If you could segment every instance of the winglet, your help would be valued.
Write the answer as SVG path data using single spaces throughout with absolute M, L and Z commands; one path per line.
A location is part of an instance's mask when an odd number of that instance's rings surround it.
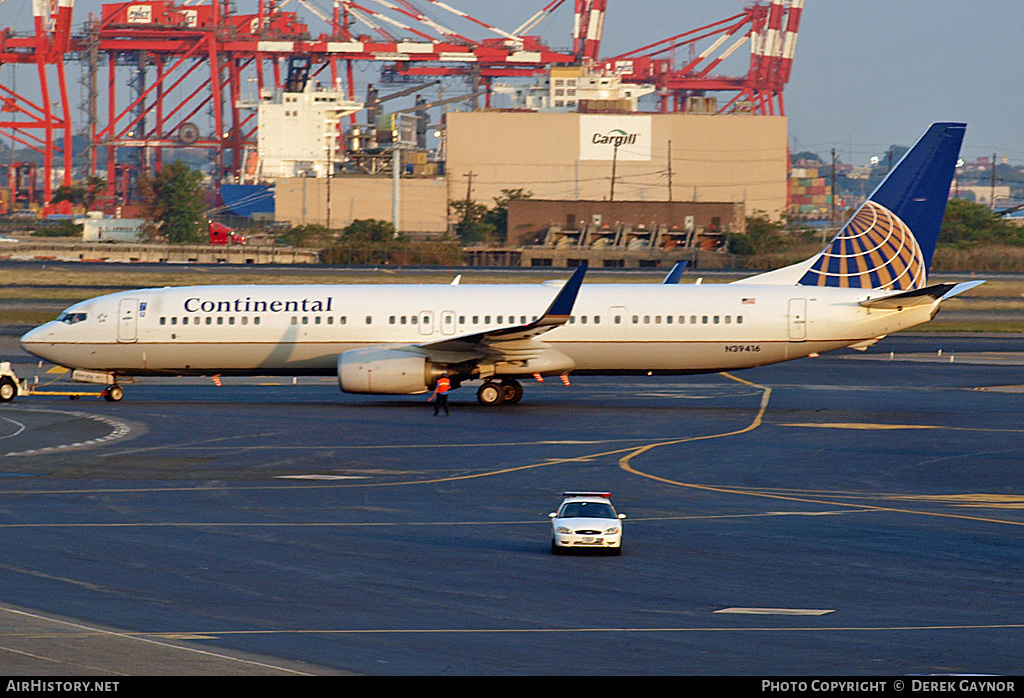
M 662 282 L 663 285 L 667 285 L 678 284 L 688 265 L 688 260 L 681 260 L 675 264 L 669 273 Z
M 580 265 L 576 270 L 571 278 L 567 281 L 542 317 L 538 320 L 538 324 L 564 324 L 570 315 L 587 269 L 587 265 Z
M 871 308 L 886 309 L 890 310 L 894 309 L 901 310 L 905 308 L 920 306 L 942 301 L 957 295 L 984 283 L 983 279 L 958 283 L 950 282 L 937 284 L 926 287 L 866 300 L 859 302 L 861 306 Z
M 544 314 L 534 321 L 523 325 L 509 326 L 429 343 L 418 346 L 434 350 L 461 351 L 475 351 L 482 342 L 530 340 L 544 333 L 566 324 L 570 317 L 587 268 L 584 264 L 576 268 L 573 275 L 562 287 Z

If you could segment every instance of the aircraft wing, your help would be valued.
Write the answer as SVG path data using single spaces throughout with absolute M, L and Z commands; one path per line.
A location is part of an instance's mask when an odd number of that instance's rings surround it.
M 983 280 L 956 283 L 943 283 L 931 285 L 920 289 L 912 290 L 867 300 L 859 302 L 862 307 L 883 309 L 899 309 L 929 304 L 949 298 L 982 284 Z
M 509 326 L 417 345 L 414 346 L 435 360 L 450 362 L 487 358 L 511 360 L 525 360 L 536 357 L 548 347 L 545 343 L 534 340 L 540 335 L 565 324 L 569 318 L 587 268 L 581 265 L 561 289 L 543 315 L 529 324 Z

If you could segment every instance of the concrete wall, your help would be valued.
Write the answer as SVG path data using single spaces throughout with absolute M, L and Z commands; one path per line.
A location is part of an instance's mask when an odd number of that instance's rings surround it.
M 620 224 L 636 227 L 642 225 L 652 229 L 660 225 L 684 227 L 687 216 L 693 216 L 695 229 L 710 231 L 717 219 L 716 232 L 743 232 L 745 227 L 744 206 L 740 203 L 668 201 L 635 202 L 631 201 L 554 201 L 527 199 L 511 201 L 509 205 L 508 245 L 528 244 L 536 235 L 555 224 L 566 230 L 579 229 L 584 226 L 591 225 L 595 215 L 599 215 L 603 224 L 614 227 Z M 576 222 L 569 226 L 570 219 Z
M 388 177 L 351 176 L 330 178 L 294 178 L 277 180 L 275 220 L 287 222 L 292 225 L 313 224 L 328 225 L 328 180 L 330 183 L 330 228 L 341 229 L 357 219 L 369 219 L 392 220 L 392 179 Z M 443 232 L 447 230 L 447 186 L 444 178 L 402 178 L 400 186 L 400 230 L 414 232 Z
M 319 264 L 319 250 L 255 245 L 205 245 L 149 244 L 120 242 L 106 243 L 87 243 L 48 239 L 37 239 L 24 239 L 16 244 L 6 244 L 0 251 L 0 258 L 25 261 L 38 261 L 43 260 L 97 262 L 176 262 L 244 264 Z
M 719 250 L 713 251 L 690 248 L 627 250 L 600 250 L 592 248 L 555 248 L 535 246 L 517 248 L 477 247 L 464 248 L 465 265 L 473 266 L 552 267 L 557 268 L 574 267 L 584 263 L 593 268 L 648 268 L 669 270 L 677 261 L 688 260 L 690 270 L 703 269 L 735 269 L 740 259 L 735 255 Z
M 447 169 L 453 198 L 465 198 L 469 172 L 473 174 L 473 199 L 488 205 L 505 188 L 523 188 L 539 199 L 568 199 L 652 201 L 668 201 L 668 150 L 671 141 L 672 201 L 743 202 L 747 214 L 761 209 L 775 217 L 782 213 L 786 207 L 787 118 L 743 115 L 525 113 L 507 112 L 455 112 L 447 115 Z M 614 149 L 613 134 L 620 132 L 636 137 Z M 614 197 L 610 194 L 613 160 L 616 172 Z

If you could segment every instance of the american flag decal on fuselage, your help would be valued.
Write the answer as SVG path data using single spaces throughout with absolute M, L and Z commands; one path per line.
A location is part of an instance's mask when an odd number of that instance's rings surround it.
M 903 221 L 885 207 L 869 199 L 832 241 L 798 283 L 802 285 L 857 288 L 912 290 L 924 287 L 926 280 L 926 270 L 922 252 L 913 234 Z

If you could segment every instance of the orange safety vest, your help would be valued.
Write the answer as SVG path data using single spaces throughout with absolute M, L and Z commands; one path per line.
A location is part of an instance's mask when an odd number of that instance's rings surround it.
M 447 394 L 450 388 L 450 379 L 446 377 L 442 377 L 437 380 L 436 393 L 439 394 Z

